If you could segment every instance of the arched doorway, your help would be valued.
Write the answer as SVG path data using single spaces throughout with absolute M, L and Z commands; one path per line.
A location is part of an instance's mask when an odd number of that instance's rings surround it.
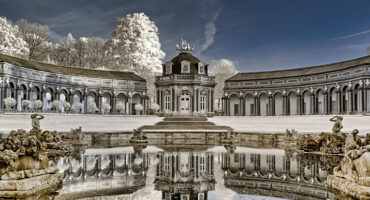
M 189 91 L 182 91 L 180 94 L 180 114 L 189 114 L 190 112 L 190 95 Z
M 100 112 L 103 113 L 110 113 L 112 109 L 113 105 L 112 107 L 112 98 L 110 93 L 108 92 L 104 93 L 103 95 L 101 104 L 102 106 L 101 110 L 102 109 Z M 107 108 L 110 107 L 110 109 Z
M 283 97 L 281 93 L 276 93 L 274 97 L 274 108 L 275 114 L 276 116 L 283 115 Z
M 329 101 L 329 107 L 328 109 L 331 114 L 336 113 L 338 112 L 337 108 L 338 102 L 339 104 L 339 99 L 337 99 L 337 93 L 336 95 L 337 89 L 333 87 L 333 89 L 332 87 L 329 91 L 328 97 L 329 97 L 328 103 Z
M 288 96 L 288 101 L 289 103 L 288 102 L 289 115 L 296 115 L 297 113 L 297 94 L 293 91 L 289 93 Z
M 321 89 L 320 89 L 316 92 L 315 103 L 316 107 L 315 108 L 315 113 L 318 114 L 324 114 L 325 110 L 324 111 L 325 105 L 324 107 L 325 102 L 324 97 L 324 91 Z
M 20 84 L 18 91 L 18 95 L 16 99 L 17 103 L 17 109 L 18 111 L 22 111 L 23 109 L 22 110 L 23 105 L 22 107 L 23 100 L 27 100 L 27 86 L 26 86 L 22 84 L 21 86 Z
M 80 110 L 83 109 L 83 104 L 81 103 L 82 99 L 82 92 L 81 92 L 77 90 L 74 93 L 72 99 L 73 97 L 72 102 L 72 107 L 71 107 L 73 111 L 78 112 L 82 111 Z
M 305 91 L 302 96 L 303 98 L 303 112 L 306 116 L 307 115 L 311 114 L 311 107 L 310 100 L 311 96 L 309 91 Z
M 127 105 L 127 98 L 125 94 L 123 93 L 121 93 L 117 95 L 117 97 L 116 108 L 118 113 L 127 113 L 127 111 L 126 111 L 128 106 Z
M 135 115 L 139 115 L 144 111 L 142 110 L 136 110 L 135 107 L 137 104 L 141 104 L 143 106 L 141 103 L 141 95 L 137 93 L 133 95 L 132 98 L 132 114 Z
M 96 113 L 98 110 L 97 103 L 96 105 L 97 99 L 97 94 L 94 92 L 92 92 L 90 91 L 87 96 L 87 112 L 90 113 Z
M 259 102 L 260 114 L 262 116 L 267 116 L 268 114 L 268 95 L 264 93 L 262 93 L 259 98 Z

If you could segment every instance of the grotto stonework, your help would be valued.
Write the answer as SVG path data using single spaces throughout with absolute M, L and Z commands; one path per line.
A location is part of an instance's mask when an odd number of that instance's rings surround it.
M 332 129 L 332 133 L 327 133 L 323 132 L 318 135 L 314 135 L 308 134 L 300 135 L 297 139 L 297 147 L 299 151 L 304 152 L 322 153 L 327 154 L 344 154 L 344 149 L 346 138 L 346 134 L 340 131 L 343 127 L 342 123 L 343 117 L 341 116 L 335 116 L 330 119 L 334 124 Z M 352 132 L 356 140 L 361 140 L 357 136 L 358 130 L 356 129 Z M 289 132 L 286 133 L 286 139 L 289 139 Z
M 357 140 L 357 142 L 355 137 L 356 133 L 355 131 L 347 136 L 345 146 L 345 151 L 343 159 L 341 161 L 339 166 L 335 167 L 333 171 L 335 175 L 329 175 L 327 179 L 327 184 L 334 192 L 339 193 L 342 198 L 350 198 L 354 197 L 360 199 L 370 199 L 370 153 L 369 134 L 367 134 L 365 141 Z
M 32 129 L 28 132 L 21 129 L 11 131 L 8 136 L 0 138 L 0 198 L 24 198 L 29 196 L 36 195 L 42 191 L 49 191 L 50 189 L 59 187 L 62 182 L 63 174 L 59 173 L 55 163 L 61 156 L 69 155 L 73 148 L 68 143 L 62 142 L 57 132 L 55 131 L 41 130 L 39 121 L 44 118 L 43 116 L 36 114 L 31 115 L 32 123 Z

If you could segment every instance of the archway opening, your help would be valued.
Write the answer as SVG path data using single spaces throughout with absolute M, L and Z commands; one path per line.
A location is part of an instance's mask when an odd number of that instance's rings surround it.
M 262 93 L 259 98 L 259 102 L 260 114 L 262 116 L 267 116 L 268 114 L 268 95 L 264 93 Z
M 283 115 L 283 95 L 280 93 L 276 93 L 274 97 L 274 111 L 276 116 Z

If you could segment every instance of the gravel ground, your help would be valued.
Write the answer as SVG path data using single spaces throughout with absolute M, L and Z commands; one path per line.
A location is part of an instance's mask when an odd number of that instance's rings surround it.
M 248 117 L 225 116 L 208 118 L 209 121 L 213 122 L 217 125 L 229 126 L 238 131 L 265 133 L 285 133 L 285 129 L 294 129 L 301 133 L 310 133 L 331 132 L 333 123 L 328 120 L 332 117 L 328 115 L 322 116 L 270 116 Z M 40 120 L 41 128 L 45 130 L 69 131 L 73 128 L 77 128 L 81 126 L 83 131 L 106 132 L 129 131 L 144 125 L 153 125 L 164 118 L 154 116 L 150 116 L 96 115 L 66 114 L 59 114 L 44 114 L 45 119 Z M 30 114 L 17 114 L 12 113 L 8 114 L 0 114 L 0 132 L 6 133 L 16 129 L 20 129 L 31 130 L 31 123 Z M 344 118 L 343 123 L 344 126 L 343 131 L 351 131 L 356 128 L 360 131 L 360 136 L 370 132 L 370 116 L 354 115 L 343 115 Z

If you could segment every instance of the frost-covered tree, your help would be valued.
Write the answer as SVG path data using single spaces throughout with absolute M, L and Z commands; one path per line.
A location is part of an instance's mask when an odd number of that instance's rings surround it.
M 27 44 L 23 39 L 20 34 L 18 26 L 14 25 L 4 17 L 0 17 L 0 53 L 8 55 L 21 57 L 25 57 L 28 55 L 29 51 Z
M 25 19 L 21 19 L 16 23 L 19 28 L 19 29 L 20 34 L 24 40 L 27 44 L 29 49 L 28 58 L 28 59 L 37 60 L 46 60 L 47 55 L 51 48 L 52 44 L 48 41 L 51 33 L 48 27 L 48 26 L 35 23 L 30 23 L 26 20 Z
M 17 103 L 15 99 L 11 97 L 8 97 L 3 100 L 3 101 L 5 105 L 5 106 L 9 111 L 9 109 L 14 107 L 16 104 Z
M 77 51 L 78 66 L 80 67 L 93 69 L 100 68 L 105 68 L 106 62 L 108 59 L 107 46 L 107 42 L 103 39 L 98 37 L 92 37 L 88 38 L 84 37 L 81 37 L 75 46 Z
M 24 110 L 27 110 L 29 107 L 31 103 L 31 101 L 29 100 L 22 100 L 22 108 L 23 106 Z
M 112 52 L 116 62 L 117 68 L 127 70 L 127 68 L 134 71 L 138 71 L 142 68 L 150 68 L 154 72 L 161 72 L 162 59 L 165 57 L 165 53 L 161 50 L 161 46 L 158 35 L 158 29 L 153 21 L 150 20 L 148 16 L 142 13 L 127 14 L 125 18 L 118 18 L 115 28 L 112 33 Z
M 62 38 L 61 41 L 57 44 L 56 45 L 54 52 L 53 59 L 57 61 L 58 64 L 66 66 L 71 66 L 75 65 L 78 59 L 76 58 L 78 57 L 76 47 L 76 41 L 72 34 L 70 32 L 67 36 L 67 37 Z
M 118 112 L 122 112 L 125 108 L 125 106 L 123 102 L 119 102 L 116 104 L 116 108 Z
M 64 111 L 69 111 L 69 110 L 71 106 L 69 102 L 65 101 L 62 103 L 62 105 L 64 109 Z
M 72 106 L 73 110 L 76 112 L 80 112 L 82 108 L 82 103 L 78 102 L 75 102 Z
M 134 108 L 137 113 L 136 113 L 138 116 L 143 109 L 144 108 L 142 104 L 138 103 L 140 104 L 136 104 Z
M 142 13 L 127 14 L 124 18 L 118 18 L 115 28 L 112 33 L 112 40 L 108 43 L 110 47 L 110 52 L 112 59 L 112 64 L 116 70 L 128 70 L 133 71 L 147 80 L 148 93 L 153 97 L 155 93 L 154 82 L 155 73 L 161 72 L 162 59 L 165 57 L 165 53 L 161 50 L 161 46 L 158 35 L 158 29 L 153 21 L 150 20 L 148 16 Z
M 43 102 L 40 100 L 34 100 L 32 103 L 34 109 L 37 111 L 42 108 Z
M 224 84 L 225 80 L 236 74 L 238 72 L 233 62 L 229 60 L 225 59 L 219 59 L 221 60 L 217 60 L 212 63 L 209 71 L 210 75 L 216 76 L 215 80 L 217 84 L 215 88 L 215 92 L 214 97 L 215 99 L 220 98 L 222 97 L 223 93 Z

